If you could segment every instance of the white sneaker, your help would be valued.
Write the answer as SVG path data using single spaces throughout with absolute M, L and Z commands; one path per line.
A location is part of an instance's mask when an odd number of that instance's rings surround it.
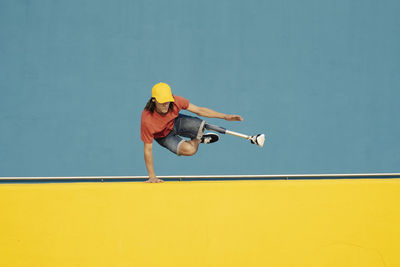
M 204 134 L 202 138 L 201 139 L 201 143 L 208 144 L 216 142 L 219 140 L 219 136 L 217 134 L 211 133 L 207 133 L 209 134 Z

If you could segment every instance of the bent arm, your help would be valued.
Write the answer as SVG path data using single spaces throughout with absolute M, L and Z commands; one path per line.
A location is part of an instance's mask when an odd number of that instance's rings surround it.
M 205 107 L 199 107 L 191 103 L 189 103 L 187 110 L 194 113 L 199 116 L 211 118 L 215 118 L 224 119 L 230 121 L 242 121 L 243 119 L 242 117 L 238 115 L 234 115 L 221 113 Z

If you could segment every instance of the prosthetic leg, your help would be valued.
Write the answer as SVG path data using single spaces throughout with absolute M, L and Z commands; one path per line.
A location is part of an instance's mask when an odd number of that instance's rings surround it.
M 235 132 L 225 129 L 225 128 L 209 124 L 206 123 L 205 125 L 205 129 L 217 132 L 223 134 L 227 134 L 243 138 L 251 141 L 252 144 L 255 144 L 261 147 L 263 147 L 265 140 L 265 134 L 259 134 L 251 136 Z

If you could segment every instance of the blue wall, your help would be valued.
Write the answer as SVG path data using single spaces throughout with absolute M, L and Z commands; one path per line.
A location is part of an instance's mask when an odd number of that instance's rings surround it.
M 203 145 L 194 157 L 177 157 L 157 145 L 154 150 L 157 175 L 187 174 L 235 174 L 400 172 L 400 106 L 400 5 L 400 1 L 296 0 L 255 1 L 224 0 L 188 1 L 181 0 L 157 1 L 106 0 L 66 1 L 0 0 L 0 176 L 146 175 L 143 157 L 143 145 L 140 139 L 140 114 L 150 95 L 152 85 L 160 81 L 168 82 L 176 94 L 186 97 L 193 103 L 223 112 L 240 114 L 246 119 L 242 122 L 229 122 L 212 119 L 208 121 L 236 131 L 251 134 L 266 132 L 268 139 L 263 149 L 236 137 L 224 136 L 220 142 L 212 145 Z

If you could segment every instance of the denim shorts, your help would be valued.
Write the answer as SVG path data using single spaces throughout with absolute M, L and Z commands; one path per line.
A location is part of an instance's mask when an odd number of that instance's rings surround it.
M 204 133 L 204 129 L 205 121 L 199 118 L 185 115 L 179 114 L 177 118 L 175 119 L 174 126 L 172 130 L 166 137 L 155 139 L 160 145 L 168 149 L 179 156 L 178 152 L 180 146 L 185 140 L 180 136 L 192 139 L 201 139 Z

